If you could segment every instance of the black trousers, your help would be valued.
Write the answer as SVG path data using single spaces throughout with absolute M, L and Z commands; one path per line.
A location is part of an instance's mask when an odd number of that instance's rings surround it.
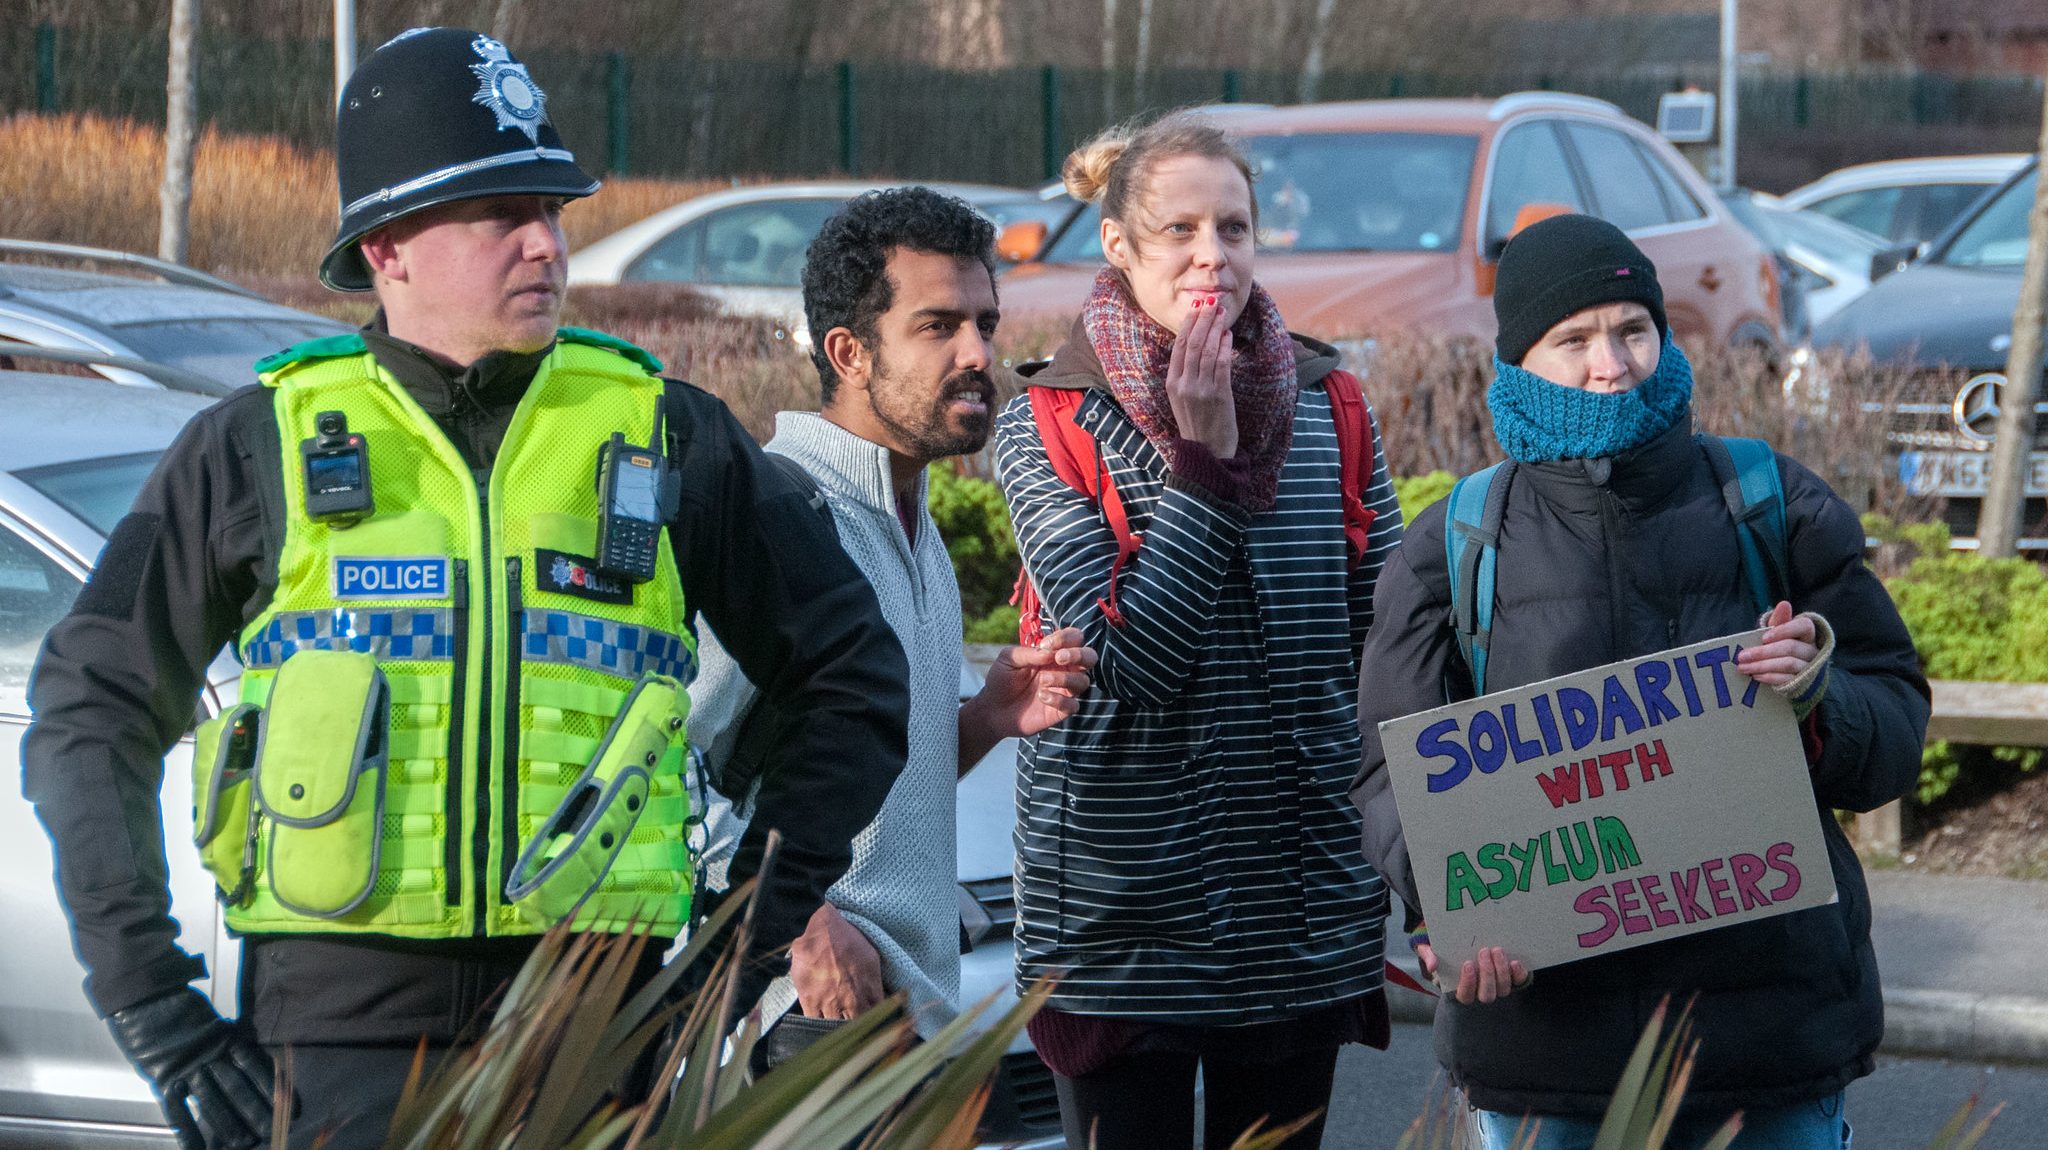
M 1198 1066 L 1203 1080 L 1203 1146 L 1219 1150 L 1229 1147 L 1254 1122 L 1263 1119 L 1266 1131 L 1321 1110 L 1313 1121 L 1285 1143 L 1287 1150 L 1313 1150 L 1320 1145 L 1338 1051 L 1333 1045 L 1278 1062 L 1243 1062 L 1171 1051 L 1149 1051 L 1123 1055 L 1094 1072 L 1074 1078 L 1054 1075 L 1067 1145 L 1105 1150 L 1181 1150 L 1194 1144 L 1194 1088 Z
M 378 1045 L 304 1045 L 268 1047 L 270 1055 L 282 1067 L 288 1057 L 296 1104 L 288 1139 L 289 1150 L 311 1150 L 317 1137 L 327 1134 L 324 1150 L 378 1150 L 385 1142 L 391 1119 L 414 1061 L 415 1045 L 382 1044 Z M 424 1072 L 430 1074 L 449 1048 L 429 1048 Z

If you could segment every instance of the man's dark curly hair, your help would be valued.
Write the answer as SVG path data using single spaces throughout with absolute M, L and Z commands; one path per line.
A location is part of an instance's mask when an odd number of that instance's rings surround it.
M 879 317 L 892 306 L 894 285 L 885 273 L 889 251 L 899 248 L 978 261 L 994 277 L 994 225 L 961 199 L 920 185 L 865 192 L 828 220 L 808 248 L 802 279 L 805 315 L 812 340 L 811 356 L 820 377 L 823 403 L 831 403 L 839 381 L 823 348 L 824 335 L 836 327 L 846 327 L 871 351 L 877 346 Z

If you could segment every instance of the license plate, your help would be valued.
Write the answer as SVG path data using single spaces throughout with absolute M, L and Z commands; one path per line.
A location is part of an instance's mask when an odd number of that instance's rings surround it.
M 1909 492 L 1919 496 L 1981 497 L 1988 491 L 1993 455 L 1988 452 L 1903 452 L 1899 458 L 1899 473 Z M 2030 455 L 2025 493 L 2030 496 L 2048 494 L 2048 452 L 2037 452 Z

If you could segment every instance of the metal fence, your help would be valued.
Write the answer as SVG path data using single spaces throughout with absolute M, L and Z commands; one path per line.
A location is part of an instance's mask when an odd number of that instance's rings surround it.
M 1068 149 L 1106 123 L 1149 110 L 1213 102 L 1291 102 L 1300 90 L 1298 73 L 1179 69 L 1147 72 L 1032 67 L 966 72 L 902 64 L 821 65 L 540 51 L 522 53 L 548 89 L 558 128 L 580 157 L 610 173 L 688 177 L 819 175 L 830 172 L 1028 184 L 1052 175 Z M 2032 149 L 2039 130 L 2041 78 L 1868 72 L 1839 74 L 1752 72 L 1740 81 L 1743 182 L 1781 189 L 1847 162 L 1908 154 Z M 66 27 L 0 23 L 0 111 L 90 112 L 161 122 L 166 48 L 162 28 Z M 202 118 L 225 131 L 278 133 L 306 145 L 327 146 L 333 134 L 330 42 L 236 38 L 212 30 L 199 38 L 197 67 Z M 1611 100 L 1635 117 L 1651 119 L 1660 94 L 1688 84 L 1712 88 L 1712 74 L 1679 70 L 1628 76 L 1511 71 L 1461 75 L 1340 71 L 1325 74 L 1315 94 L 1325 100 L 1419 96 L 1490 96 L 1532 88 L 1568 90 Z

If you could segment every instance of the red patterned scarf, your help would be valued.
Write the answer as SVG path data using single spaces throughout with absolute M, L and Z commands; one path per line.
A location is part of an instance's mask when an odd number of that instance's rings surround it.
M 1254 512 L 1271 510 L 1275 502 L 1280 472 L 1290 449 L 1298 386 L 1293 342 L 1269 293 L 1255 283 L 1243 313 L 1231 330 L 1235 347 L 1230 377 L 1239 433 L 1238 457 L 1249 462 L 1243 505 Z M 1131 296 L 1121 273 L 1107 266 L 1099 273 L 1081 321 L 1116 400 L 1175 472 L 1184 471 L 1179 458 L 1182 443 L 1164 385 L 1175 333 L 1146 314 Z

